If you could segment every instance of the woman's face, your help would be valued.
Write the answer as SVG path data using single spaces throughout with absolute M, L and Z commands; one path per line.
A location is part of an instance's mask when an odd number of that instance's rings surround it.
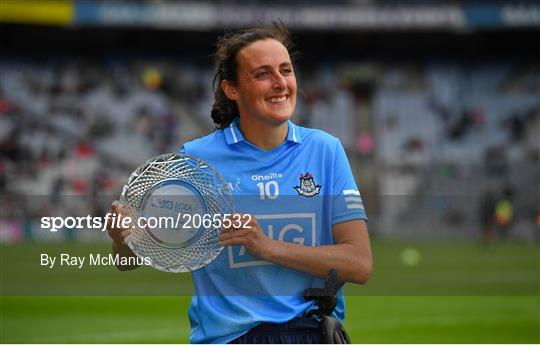
M 230 86 L 229 92 L 226 92 L 227 96 L 236 101 L 241 117 L 248 117 L 252 120 L 274 126 L 279 125 L 289 120 L 293 113 L 296 105 L 296 96 L 297 86 L 293 68 L 288 51 L 281 43 L 273 39 L 258 40 L 239 51 L 237 55 L 238 73 L 238 84 Z

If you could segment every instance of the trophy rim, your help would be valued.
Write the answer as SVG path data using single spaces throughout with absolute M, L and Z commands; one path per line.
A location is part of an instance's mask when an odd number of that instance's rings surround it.
M 166 180 L 177 180 L 184 185 L 188 185 L 190 189 L 194 189 L 199 195 L 195 195 L 202 203 L 206 212 L 209 212 L 210 207 L 207 199 L 204 195 L 203 191 L 195 185 L 181 176 L 170 176 L 155 182 L 149 187 L 145 187 L 143 192 L 142 200 L 136 208 L 130 202 L 130 192 L 133 185 L 147 174 L 149 169 L 153 166 L 164 164 L 170 164 L 176 161 L 183 161 L 195 168 L 201 168 L 206 170 L 205 174 L 211 173 L 213 184 L 212 185 L 217 192 L 218 198 L 211 198 L 214 200 L 222 200 L 227 201 L 225 205 L 220 211 L 227 208 L 232 214 L 234 211 L 232 192 L 220 173 L 207 162 L 197 157 L 188 154 L 172 153 L 161 154 L 146 161 L 134 170 L 123 189 L 121 197 L 126 205 L 131 216 L 141 217 L 141 208 L 145 200 L 148 200 L 149 194 L 156 186 Z M 201 231 L 201 227 L 197 232 L 196 239 L 189 243 L 189 239 L 185 244 L 179 245 L 173 245 L 167 244 L 155 239 L 153 234 L 149 234 L 147 229 L 141 229 L 136 225 L 137 230 L 144 232 L 145 236 L 162 250 L 178 252 L 180 257 L 182 257 L 182 251 L 186 251 L 189 248 L 203 245 L 210 242 L 212 246 L 204 250 L 202 257 L 192 260 L 188 260 L 167 265 L 157 261 L 152 256 L 148 256 L 149 252 L 145 252 L 138 247 L 133 237 L 133 233 L 126 238 L 126 243 L 131 250 L 138 256 L 143 256 L 150 257 L 151 261 L 150 265 L 155 268 L 162 271 L 178 273 L 194 271 L 208 264 L 220 255 L 224 248 L 217 239 L 214 242 L 204 238 L 205 233 Z M 212 231 L 217 230 L 213 226 Z

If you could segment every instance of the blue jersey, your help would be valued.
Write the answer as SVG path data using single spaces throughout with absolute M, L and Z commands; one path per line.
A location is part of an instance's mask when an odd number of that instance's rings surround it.
M 213 166 L 230 186 L 233 193 L 236 212 L 255 215 L 265 235 L 274 239 L 306 246 L 317 246 L 333 244 L 332 228 L 334 224 L 355 219 L 367 219 L 363 204 L 344 150 L 338 139 L 322 131 L 300 127 L 288 121 L 288 136 L 283 144 L 266 152 L 246 141 L 239 129 L 237 118 L 229 127 L 188 143 L 182 147 L 181 152 L 201 158 Z M 313 302 L 304 301 L 302 295 L 304 290 L 311 287 L 321 287 L 324 281 L 307 274 L 265 261 L 251 255 L 241 246 L 228 246 L 212 263 L 191 273 L 195 290 L 189 311 L 191 327 L 190 342 L 195 343 L 226 343 L 240 336 L 262 322 L 281 323 L 302 315 L 313 306 Z M 342 320 L 344 316 L 344 297 L 339 295 L 335 315 Z

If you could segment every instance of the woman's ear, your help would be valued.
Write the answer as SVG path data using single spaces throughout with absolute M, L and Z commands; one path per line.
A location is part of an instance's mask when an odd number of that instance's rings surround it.
M 220 87 L 223 92 L 228 99 L 235 101 L 239 99 L 239 95 L 236 88 L 230 81 L 226 80 L 222 80 L 220 84 Z

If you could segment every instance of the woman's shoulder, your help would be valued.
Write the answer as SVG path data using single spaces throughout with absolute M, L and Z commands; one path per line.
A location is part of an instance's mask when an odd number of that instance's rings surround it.
M 207 150 L 216 149 L 219 144 L 225 143 L 225 139 L 223 134 L 223 130 L 217 130 L 204 136 L 194 139 L 183 144 L 179 151 L 182 153 L 189 153 L 193 154 L 201 150 Z
M 302 127 L 297 125 L 296 127 L 299 129 L 302 140 L 304 142 L 311 144 L 326 145 L 330 145 L 334 146 L 341 141 L 336 137 L 322 130 L 314 128 Z

